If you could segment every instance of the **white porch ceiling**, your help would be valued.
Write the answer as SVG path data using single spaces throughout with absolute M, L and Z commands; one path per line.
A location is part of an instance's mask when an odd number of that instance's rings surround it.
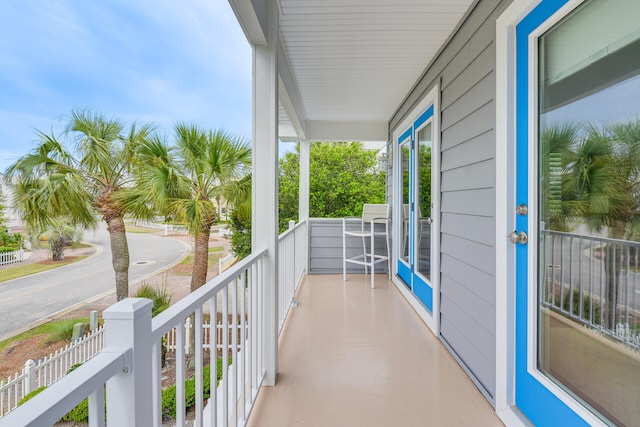
M 335 139 L 350 140 L 386 140 L 388 121 L 403 99 L 466 13 L 474 0 L 279 0 L 280 26 L 280 77 L 281 121 L 280 132 L 282 137 L 295 137 L 294 132 L 309 140 Z M 249 0 L 229 0 L 237 15 L 242 14 L 242 5 L 246 6 Z M 242 16 L 237 16 L 251 42 L 252 32 L 246 25 L 250 20 Z M 255 0 L 251 4 L 261 3 Z

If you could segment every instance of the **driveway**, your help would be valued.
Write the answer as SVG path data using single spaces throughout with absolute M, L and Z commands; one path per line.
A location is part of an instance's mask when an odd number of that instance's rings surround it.
M 108 231 L 102 226 L 95 231 L 86 232 L 83 240 L 99 247 L 96 254 L 84 260 L 56 269 L 34 275 L 0 283 L 0 341 L 16 334 L 52 316 L 77 304 L 115 292 L 114 273 L 111 264 L 111 255 Z M 169 237 L 164 237 L 143 233 L 127 233 L 130 255 L 129 281 L 130 285 L 172 264 L 180 258 L 188 248 L 184 243 Z

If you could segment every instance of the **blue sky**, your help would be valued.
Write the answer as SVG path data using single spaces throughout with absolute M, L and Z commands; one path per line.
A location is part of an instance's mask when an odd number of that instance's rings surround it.
M 33 148 L 36 139 L 33 128 L 49 133 L 61 131 L 67 116 L 73 108 L 88 109 L 128 121 L 153 122 L 164 132 L 169 132 L 176 121 L 195 122 L 207 128 L 222 128 L 248 140 L 251 136 L 251 50 L 226 0 L 156 0 L 152 2 L 124 0 L 95 1 L 77 0 L 22 0 L 0 2 L 0 172 L 18 157 Z

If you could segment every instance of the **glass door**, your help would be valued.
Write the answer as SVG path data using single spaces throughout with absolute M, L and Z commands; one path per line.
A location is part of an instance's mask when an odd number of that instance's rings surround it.
M 516 404 L 534 425 L 637 425 L 640 415 L 637 397 L 640 393 L 640 267 L 640 230 L 636 219 L 640 217 L 640 103 L 640 26 L 634 17 L 640 15 L 640 3 L 635 0 L 596 0 L 577 2 L 570 8 L 562 1 L 544 0 L 516 26 L 517 49 L 516 82 L 516 212 L 516 232 L 512 235 L 516 249 Z
M 403 133 L 399 139 L 399 194 L 401 210 L 399 229 L 400 233 L 398 252 L 398 275 L 424 305 L 431 311 L 433 307 L 433 290 L 432 279 L 434 240 L 432 211 L 434 206 L 432 161 L 433 139 L 433 106 L 431 106 L 413 122 L 412 126 Z

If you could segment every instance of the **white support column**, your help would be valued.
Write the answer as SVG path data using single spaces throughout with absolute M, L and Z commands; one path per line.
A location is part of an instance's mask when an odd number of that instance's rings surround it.
M 279 31 L 278 18 L 278 9 L 275 0 L 267 0 L 269 11 L 268 40 L 266 45 L 254 45 L 253 52 L 253 187 L 252 247 L 254 251 L 267 247 L 268 253 L 264 263 L 264 296 L 265 302 L 263 323 L 264 365 L 266 372 L 264 385 L 270 386 L 275 385 L 278 363 L 278 238 L 278 35 Z
M 299 207 L 298 222 L 309 218 L 309 208 L 310 186 L 310 142 L 305 140 L 300 140 L 299 175 Z
M 152 300 L 137 298 L 127 298 L 106 309 L 103 313 L 105 324 L 105 347 L 122 348 L 122 349 L 133 348 L 131 372 L 118 374 L 107 382 L 107 414 L 109 425 L 114 425 L 126 427 L 152 426 L 152 395 L 150 387 L 152 383 L 151 359 L 152 355 L 151 322 L 151 316 Z

